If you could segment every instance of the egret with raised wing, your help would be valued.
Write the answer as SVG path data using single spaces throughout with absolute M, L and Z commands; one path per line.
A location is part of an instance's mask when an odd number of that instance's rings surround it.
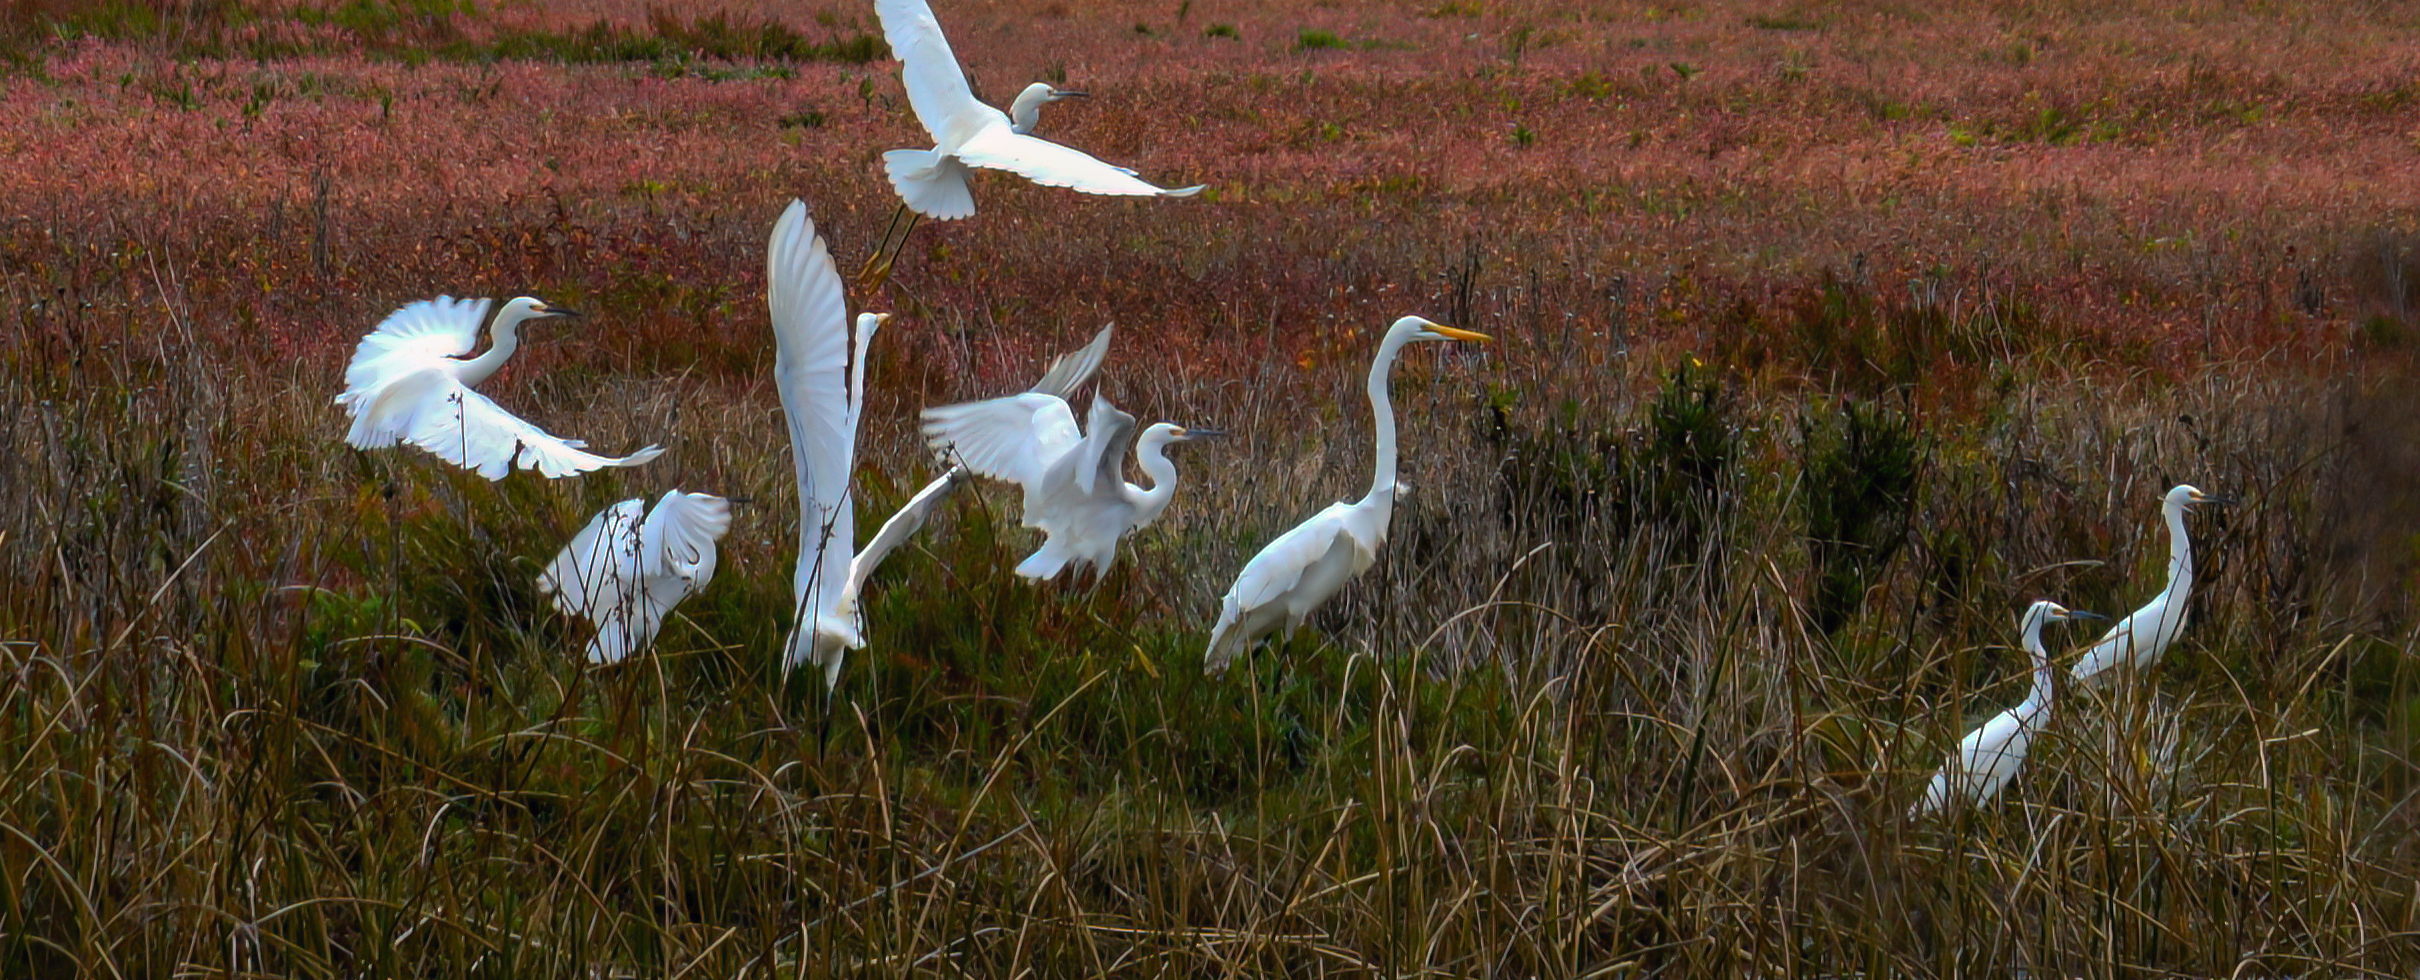
M 621 458 L 587 453 L 584 442 L 559 438 L 516 416 L 473 388 L 494 374 L 518 348 L 520 327 L 528 320 L 579 315 L 527 296 L 509 300 L 494 317 L 488 351 L 471 357 L 493 301 L 444 297 L 416 302 L 393 312 L 360 342 L 346 372 L 346 389 L 334 399 L 352 418 L 346 441 L 357 448 L 374 449 L 406 442 L 495 481 L 517 466 L 554 479 L 603 467 L 635 466 L 656 458 L 664 450 L 652 445 Z
M 731 527 L 730 504 L 723 497 L 675 490 L 666 493 L 644 517 L 645 498 L 627 499 L 597 514 L 549 564 L 537 581 L 541 593 L 552 595 L 556 609 L 588 619 L 596 629 L 585 650 L 591 664 L 614 664 L 647 647 L 678 602 L 706 587 L 716 571 L 717 543 Z
M 1486 335 L 1436 324 L 1413 315 L 1397 320 L 1384 337 L 1368 374 L 1367 389 L 1376 428 L 1375 472 L 1370 490 L 1359 501 L 1335 503 L 1271 542 L 1248 562 L 1225 597 L 1204 658 L 1205 674 L 1221 674 L 1234 658 L 1282 627 L 1289 637 L 1313 611 L 1374 563 L 1377 550 L 1386 540 L 1397 485 L 1397 432 L 1389 391 L 1392 369 L 1403 347 L 1410 343 L 1446 340 L 1488 342 Z

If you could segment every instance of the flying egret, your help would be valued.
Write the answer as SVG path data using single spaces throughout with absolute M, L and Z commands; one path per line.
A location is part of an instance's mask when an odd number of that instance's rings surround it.
M 1931 780 L 1922 799 L 1910 809 L 1911 819 L 1939 812 L 1954 803 L 1973 806 L 1996 797 L 2021 767 L 2033 736 L 2050 721 L 2054 692 L 2054 673 L 2040 637 L 2044 624 L 2086 618 L 2104 618 L 2093 613 L 2070 610 L 2047 600 L 2034 602 L 2021 618 L 2023 645 L 2033 664 L 2033 683 L 2028 697 L 2018 705 L 1993 717 L 1961 739 L 1956 753 Z
M 649 645 L 674 605 L 708 585 L 716 570 L 716 542 L 728 531 L 731 521 L 729 501 L 715 495 L 668 491 L 643 518 L 644 498 L 627 499 L 598 513 L 549 564 L 538 580 L 539 591 L 553 596 L 556 609 L 585 618 L 596 626 L 585 650 L 591 664 L 615 664 Z
M 1089 98 L 1088 92 L 1058 89 L 1044 82 L 1035 82 L 1026 87 L 1013 101 L 1009 113 L 1012 133 L 1030 136 L 1038 126 L 1040 109 L 1043 105 L 1067 98 Z
M 794 604 L 798 623 L 785 642 L 785 666 L 794 668 L 811 662 L 823 667 L 826 696 L 836 685 L 846 651 L 865 646 L 860 599 L 863 584 L 887 556 L 911 536 L 963 480 L 963 474 L 951 471 L 922 490 L 886 522 L 862 552 L 855 549 L 853 504 L 848 486 L 854 465 L 854 444 L 864 400 L 867 357 L 873 335 L 890 315 L 864 312 L 850 322 L 840 276 L 804 205 L 795 199 L 776 222 L 769 242 L 767 298 L 777 345 L 776 381 L 791 438 L 800 504 L 800 544 L 794 575 Z
M 587 453 L 583 442 L 558 438 L 508 412 L 472 388 L 495 373 L 518 347 L 520 326 L 530 319 L 579 315 L 531 297 L 512 298 L 495 316 L 489 350 L 470 358 L 492 300 L 441 297 L 409 304 L 390 315 L 360 342 L 346 372 L 346 390 L 334 399 L 353 418 L 346 442 L 361 449 L 383 448 L 404 441 L 492 480 L 501 480 L 516 465 L 554 479 L 603 467 L 635 466 L 656 458 L 664 450 L 652 445 L 624 457 L 612 458 Z
M 1131 172 L 1074 149 L 1030 135 L 1041 104 L 1061 95 L 1038 94 L 1031 85 L 1011 107 L 1020 110 L 1015 120 L 976 99 L 926 0 L 877 0 L 876 9 L 889 46 L 902 65 L 902 80 L 914 112 L 935 143 L 930 150 L 901 149 L 885 152 L 885 169 L 907 209 L 938 220 L 957 220 L 976 213 L 967 177 L 970 166 L 1010 171 L 1035 183 L 1099 195 L 1185 197 L 1200 192 L 1202 185 L 1168 190 L 1140 180 Z M 878 281 L 891 265 L 880 248 L 860 281 Z
M 2211 497 L 2189 485 L 2178 485 L 2163 497 L 2163 514 L 2171 540 L 2167 586 L 2142 607 L 2120 621 L 2086 650 L 2071 670 L 2073 678 L 2084 682 L 2120 664 L 2143 670 L 2157 661 L 2185 628 L 2194 572 L 2190 540 L 2184 518 L 2189 507 L 2230 502 L 2224 499 Z
M 1271 542 L 1249 561 L 1224 597 L 1221 615 L 1212 633 L 1204 659 L 1205 674 L 1221 674 L 1234 658 L 1282 626 L 1289 637 L 1315 608 L 1339 592 L 1347 581 L 1370 568 L 1386 536 L 1397 491 L 1397 433 L 1388 387 L 1392 369 L 1402 348 L 1409 343 L 1446 340 L 1489 342 L 1487 335 L 1436 324 L 1413 315 L 1397 320 L 1382 340 L 1368 376 L 1367 389 L 1373 412 L 1377 446 L 1374 478 L 1369 492 L 1358 501 L 1335 503 Z
M 1164 452 L 1172 444 L 1224 435 L 1216 430 L 1190 429 L 1163 421 L 1136 435 L 1136 420 L 1097 392 L 1088 415 L 1087 430 L 1079 434 L 1063 392 L 1037 389 L 1013 396 L 925 410 L 925 432 L 932 448 L 978 474 L 1019 484 L 1024 490 L 1023 524 L 1045 532 L 1045 544 L 1015 568 L 1020 576 L 1048 581 L 1072 565 L 1104 575 L 1113 563 L 1120 537 L 1154 523 L 1174 497 L 1178 474 Z M 1130 444 L 1152 485 L 1147 489 L 1125 482 L 1122 471 Z M 1084 352 L 1096 364 L 1105 351 L 1112 328 L 1106 326 Z

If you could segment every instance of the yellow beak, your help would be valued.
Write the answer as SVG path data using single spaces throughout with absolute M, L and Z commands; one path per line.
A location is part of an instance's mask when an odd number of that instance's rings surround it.
M 1488 343 L 1492 342 L 1493 338 L 1485 334 L 1432 323 L 1427 329 L 1449 339 L 1458 341 Z

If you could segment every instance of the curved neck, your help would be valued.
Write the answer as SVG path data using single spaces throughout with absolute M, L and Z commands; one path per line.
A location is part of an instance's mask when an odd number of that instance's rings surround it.
M 2023 645 L 2031 660 L 2034 674 L 2032 688 L 2024 704 L 2019 707 L 2020 714 L 2029 709 L 2037 709 L 2048 706 L 2054 697 L 2054 671 L 2041 639 L 2044 617 L 2029 617 L 2024 633 Z
M 1137 445 L 1138 465 L 1153 484 L 1147 489 L 1139 489 L 1128 483 L 1126 489 L 1136 509 L 1132 527 L 1138 529 L 1152 524 L 1172 500 L 1177 480 L 1177 470 L 1164 454 L 1167 439 L 1148 434 Z
M 1389 391 L 1392 368 L 1402 348 L 1409 341 L 1407 336 L 1391 332 L 1382 345 L 1371 367 L 1367 383 L 1369 399 L 1373 410 L 1376 450 L 1373 479 L 1370 490 L 1372 496 L 1392 491 L 1396 483 L 1397 457 L 1397 430 Z
M 496 373 L 518 348 L 518 328 L 529 316 L 517 310 L 508 310 L 498 316 L 492 327 L 492 344 L 487 351 L 475 358 L 464 361 L 455 370 L 457 378 L 464 385 L 474 387 Z
M 1021 135 L 1031 135 L 1038 125 L 1040 106 L 1048 100 L 1046 96 L 1037 95 L 1034 90 L 1030 89 L 1017 97 L 1012 104 L 1010 114 L 1012 132 Z
M 2169 504 L 2164 509 L 2164 515 L 2170 537 L 2169 586 L 2170 592 L 2181 593 L 2190 590 L 2194 573 L 2189 536 L 2186 525 L 2183 505 Z

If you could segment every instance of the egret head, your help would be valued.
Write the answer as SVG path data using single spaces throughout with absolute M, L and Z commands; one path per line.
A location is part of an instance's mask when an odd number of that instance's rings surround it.
M 1440 341 L 1492 342 L 1492 336 L 1438 324 L 1416 316 L 1407 316 L 1396 321 L 1390 332 L 1407 333 L 1406 342 Z
M 2203 505 L 2223 505 L 2233 502 L 2227 499 L 2211 496 L 2190 485 L 2178 485 L 2165 495 L 2164 502 L 2167 506 L 2182 509 Z
M 887 323 L 893 314 L 885 313 L 866 312 L 859 315 L 856 321 L 856 331 L 859 336 L 870 337 L 872 333 Z
M 1154 437 L 1166 443 L 1179 443 L 1204 439 L 1223 438 L 1228 434 L 1221 430 L 1197 428 L 1189 428 L 1163 422 L 1154 425 L 1145 433 L 1146 437 Z
M 2085 619 L 2097 619 L 2104 618 L 2097 614 L 2080 610 L 2071 610 L 2052 601 L 2042 600 L 2032 603 L 2020 620 L 2020 630 L 2030 633 L 2042 626 L 2052 623 L 2070 622 Z
M 1086 93 L 1078 91 L 1060 90 L 1046 83 L 1036 82 L 1024 89 L 1011 104 L 1010 113 L 1012 131 L 1022 135 L 1031 135 L 1038 124 L 1038 114 L 1040 106 L 1063 99 L 1088 97 Z
M 578 311 L 550 304 L 534 297 L 522 296 L 509 301 L 501 312 L 500 317 L 511 316 L 517 319 L 527 319 L 543 317 L 577 317 L 582 315 Z

